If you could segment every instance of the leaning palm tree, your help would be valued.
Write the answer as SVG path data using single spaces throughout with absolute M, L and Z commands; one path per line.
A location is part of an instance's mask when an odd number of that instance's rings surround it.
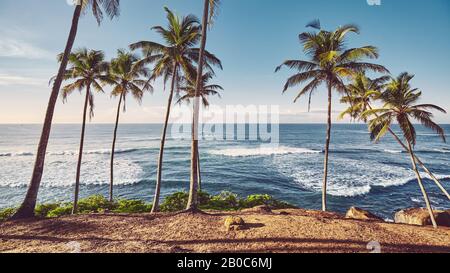
M 432 120 L 433 115 L 429 110 L 436 110 L 445 113 L 447 112 L 440 107 L 432 104 L 416 104 L 422 93 L 417 89 L 412 89 L 410 82 L 414 76 L 407 73 L 402 73 L 396 78 L 392 78 L 391 82 L 387 84 L 385 91 L 381 95 L 381 99 L 384 103 L 383 107 L 365 111 L 362 117 L 368 117 L 376 114 L 377 116 L 368 122 L 372 140 L 379 141 L 381 137 L 386 134 L 394 121 L 397 121 L 401 129 L 406 142 L 411 161 L 412 167 L 423 195 L 433 225 L 436 229 L 437 225 L 428 196 L 422 182 L 422 178 L 417 168 L 417 163 L 413 148 L 416 143 L 416 130 L 410 119 L 416 120 L 426 127 L 436 132 L 442 139 L 446 142 L 444 130 Z
M 137 55 L 122 50 L 118 50 L 117 57 L 112 60 L 110 65 L 109 76 L 106 82 L 113 87 L 111 94 L 114 97 L 119 97 L 112 144 L 110 167 L 110 177 L 109 200 L 113 202 L 114 169 L 114 161 L 116 141 L 121 108 L 123 108 L 124 113 L 126 110 L 126 103 L 127 95 L 130 94 L 137 100 L 140 105 L 145 91 L 153 92 L 153 88 L 148 81 L 141 78 L 145 77 L 149 77 L 150 73 L 148 68 L 138 63 L 139 59 Z
M 107 81 L 109 76 L 107 75 L 109 64 L 104 61 L 105 57 L 103 51 L 91 50 L 85 48 L 74 51 L 69 57 L 69 63 L 70 67 L 66 70 L 65 80 L 73 80 L 73 82 L 63 87 L 61 96 L 62 94 L 63 103 L 67 101 L 68 96 L 76 90 L 82 92 L 84 88 L 86 93 L 85 95 L 80 142 L 76 175 L 74 196 L 74 200 L 72 213 L 75 214 L 78 212 L 78 201 L 80 184 L 81 166 L 83 153 L 85 132 L 85 127 L 86 123 L 88 106 L 89 106 L 89 118 L 91 119 L 94 115 L 94 95 L 92 91 L 92 87 L 95 91 L 105 93 L 100 82 Z
M 191 79 L 195 73 L 195 68 L 194 64 L 198 61 L 199 53 L 199 49 L 193 47 L 199 42 L 200 36 L 200 25 L 198 19 L 192 15 L 180 18 L 167 8 L 164 9 L 167 13 L 168 27 L 157 26 L 152 28 L 161 35 L 166 44 L 165 45 L 149 41 L 143 41 L 130 45 L 131 50 L 142 49 L 144 57 L 139 63 L 145 64 L 154 63 L 153 75 L 150 80 L 162 77 L 165 84 L 171 78 L 171 84 L 165 117 L 161 140 L 160 150 L 158 158 L 157 178 L 155 192 L 152 209 L 152 213 L 159 211 L 159 203 L 162 175 L 163 159 L 166 136 L 174 92 L 178 90 L 179 84 L 179 79 L 183 76 Z M 221 67 L 221 62 L 211 53 L 205 51 L 205 57 L 206 61 L 205 66 L 209 71 L 213 71 L 211 65 Z
M 342 112 L 339 118 L 343 118 L 347 115 L 349 115 L 351 119 L 366 122 L 368 118 L 361 115 L 368 110 L 372 110 L 372 102 L 379 100 L 380 98 L 386 82 L 391 79 L 389 76 L 384 76 L 374 79 L 370 79 L 363 73 L 358 73 L 351 84 L 347 85 L 348 94 L 341 99 L 341 102 L 349 104 L 349 106 L 346 110 Z M 415 158 L 417 162 L 424 170 L 448 199 L 450 200 L 450 195 L 437 178 L 415 154 Z M 408 152 L 408 148 L 394 131 L 388 127 L 388 131 L 398 143 L 402 146 L 404 150 Z M 377 117 L 377 114 L 373 115 Z
M 319 30 L 319 32 L 304 32 L 299 35 L 300 42 L 303 46 L 303 50 L 310 60 L 288 60 L 274 70 L 277 72 L 284 66 L 289 68 L 298 70 L 298 73 L 289 78 L 285 84 L 283 92 L 292 87 L 308 82 L 298 94 L 295 99 L 295 103 L 301 96 L 309 95 L 309 106 L 313 94 L 320 85 L 325 84 L 328 91 L 328 103 L 327 134 L 325 148 L 324 172 L 322 192 L 322 210 L 326 210 L 327 206 L 326 199 L 329 149 L 331 136 L 332 93 L 333 89 L 344 95 L 346 91 L 344 82 L 345 78 L 359 72 L 370 70 L 383 73 L 388 71 L 384 66 L 360 61 L 364 58 L 378 58 L 378 49 L 372 46 L 367 46 L 356 48 L 346 48 L 347 43 L 346 38 L 348 33 L 359 33 L 358 27 L 354 25 L 347 25 L 340 27 L 333 31 L 322 30 L 318 20 L 307 25 L 307 27 L 312 27 Z
M 206 72 L 201 79 L 201 90 L 200 95 L 202 103 L 205 108 L 209 106 L 209 102 L 208 98 L 211 96 L 218 96 L 220 99 L 220 91 L 223 91 L 223 89 L 220 85 L 214 84 L 209 84 L 209 81 L 213 78 L 214 74 L 210 72 Z M 184 83 L 181 85 L 180 90 L 183 94 L 178 100 L 177 103 L 181 104 L 182 102 L 190 103 L 193 98 L 195 101 L 196 93 L 196 83 L 192 80 L 188 79 L 184 79 Z M 197 151 L 197 190 L 201 192 L 201 168 L 199 151 Z M 194 123 L 192 126 L 194 127 Z
M 190 184 L 189 197 L 186 210 L 196 212 L 198 204 L 197 200 L 198 192 L 197 186 L 199 184 L 197 180 L 201 176 L 197 174 L 200 173 L 199 166 L 198 132 L 199 112 L 199 108 L 201 93 L 201 79 L 203 75 L 203 68 L 205 60 L 205 54 L 207 38 L 207 27 L 212 25 L 217 14 L 221 1 L 219 0 L 204 0 L 204 4 L 202 22 L 202 32 L 200 50 L 198 62 L 195 93 L 193 117 L 193 122 L 191 156 L 191 167 Z
M 64 52 L 61 60 L 59 69 L 53 85 L 48 104 L 45 118 L 36 156 L 34 167 L 30 183 L 24 200 L 12 219 L 21 219 L 33 217 L 40 185 L 43 173 L 48 142 L 51 130 L 54 111 L 68 61 L 77 33 L 79 20 L 84 9 L 91 8 L 95 18 L 99 25 L 103 18 L 103 10 L 111 19 L 119 15 L 120 0 L 75 0 L 76 5 L 73 16 L 71 28 Z

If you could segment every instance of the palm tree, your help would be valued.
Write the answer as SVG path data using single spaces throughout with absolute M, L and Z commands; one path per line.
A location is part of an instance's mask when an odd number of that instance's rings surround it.
M 381 95 L 381 99 L 384 103 L 384 107 L 365 111 L 362 117 L 366 117 L 377 114 L 378 115 L 369 122 L 369 128 L 371 135 L 371 139 L 377 141 L 388 131 L 394 121 L 397 121 L 401 129 L 406 142 L 411 161 L 412 167 L 423 195 L 433 225 L 436 229 L 437 226 L 429 199 L 423 184 L 421 176 L 417 168 L 417 163 L 413 148 L 416 143 L 416 130 L 410 119 L 418 120 L 424 126 L 436 132 L 442 139 L 446 142 L 444 130 L 432 120 L 433 115 L 429 110 L 436 110 L 445 113 L 447 112 L 438 106 L 431 104 L 416 104 L 422 93 L 417 89 L 411 87 L 410 82 L 414 76 L 405 72 L 401 74 L 396 78 L 392 78 L 391 82 L 386 85 L 386 89 Z
M 154 91 L 148 81 L 142 79 L 142 77 L 148 77 L 150 74 L 148 69 L 138 63 L 139 59 L 137 55 L 122 50 L 118 50 L 117 57 L 112 60 L 110 65 L 109 76 L 106 82 L 113 87 L 111 95 L 115 97 L 119 97 L 112 144 L 110 168 L 110 181 L 109 198 L 110 202 L 113 202 L 114 169 L 114 161 L 116 140 L 121 108 L 123 103 L 123 111 L 126 112 L 126 99 L 128 94 L 131 94 L 138 102 L 140 105 L 145 91 Z
M 162 77 L 165 84 L 171 77 L 171 84 L 165 117 L 158 160 L 157 178 L 154 199 L 152 208 L 152 212 L 157 212 L 159 209 L 159 203 L 162 175 L 163 158 L 165 142 L 168 124 L 174 92 L 178 89 L 180 76 L 191 78 L 195 73 L 194 63 L 198 62 L 199 48 L 193 48 L 198 42 L 200 38 L 200 27 L 198 19 L 192 15 L 180 18 L 166 7 L 167 19 L 169 23 L 167 28 L 160 26 L 153 27 L 154 30 L 161 35 L 167 45 L 163 45 L 155 42 L 147 41 L 143 41 L 130 45 L 131 50 L 142 49 L 144 57 L 140 62 L 143 64 L 155 63 L 152 76 L 150 80 Z M 205 51 L 205 57 L 207 61 L 205 65 L 209 71 L 213 71 L 211 65 L 215 65 L 221 67 L 221 62 L 212 54 Z
M 81 133 L 77 167 L 76 176 L 74 197 L 73 214 L 78 213 L 78 202 L 80 183 L 81 166 L 84 144 L 85 129 L 88 106 L 89 106 L 89 118 L 91 119 L 94 115 L 94 97 L 91 89 L 94 88 L 95 91 L 104 93 L 103 89 L 100 83 L 108 80 L 107 72 L 109 67 L 108 63 L 104 61 L 105 57 L 103 51 L 91 50 L 85 48 L 74 51 L 69 57 L 69 63 L 70 67 L 66 70 L 65 80 L 73 80 L 73 82 L 63 87 L 61 96 L 62 95 L 63 102 L 67 101 L 68 96 L 76 90 L 81 92 L 84 88 L 86 91 L 83 112 L 82 126 Z
M 201 89 L 200 96 L 204 107 L 208 107 L 209 105 L 208 97 L 216 95 L 220 98 L 220 91 L 223 91 L 223 89 L 220 85 L 214 84 L 207 84 L 214 76 L 212 72 L 206 72 L 201 79 Z M 180 104 L 184 102 L 189 103 L 192 99 L 196 97 L 196 82 L 189 79 L 185 79 L 184 84 L 180 87 L 180 91 L 184 93 L 176 102 Z M 198 157 L 197 155 L 197 186 L 198 184 L 197 190 L 201 192 L 201 179 L 200 160 L 200 156 L 197 150 Z M 194 129 L 194 123 L 193 126 Z
M 346 115 L 349 115 L 352 119 L 367 122 L 367 117 L 362 116 L 363 113 L 368 110 L 372 110 L 371 102 L 379 99 L 386 82 L 391 79 L 389 76 L 384 76 L 374 79 L 367 78 L 364 73 L 358 73 L 351 84 L 347 85 L 348 95 L 342 98 L 340 102 L 351 104 L 346 110 L 341 113 L 340 118 L 342 118 Z M 415 155 L 416 162 L 418 163 L 436 184 L 444 194 L 450 201 L 450 195 L 433 173 L 429 170 L 419 158 Z M 398 143 L 408 152 L 408 148 L 407 147 L 396 133 L 391 128 L 387 128 L 389 132 Z
M 309 61 L 299 60 L 287 60 L 274 71 L 278 72 L 284 65 L 289 68 L 298 70 L 298 73 L 289 78 L 285 84 L 283 92 L 292 87 L 308 82 L 299 93 L 295 99 L 295 103 L 301 97 L 308 94 L 310 104 L 312 95 L 321 84 L 325 84 L 328 90 L 328 105 L 327 134 L 325 148 L 324 173 L 322 193 L 322 210 L 326 211 L 327 206 L 326 199 L 329 149 L 331 137 L 332 92 L 334 88 L 340 93 L 346 93 L 344 78 L 359 72 L 370 70 L 384 73 L 389 71 L 386 68 L 380 65 L 360 61 L 364 58 L 378 58 L 378 49 L 372 46 L 367 46 L 356 48 L 346 48 L 346 38 L 348 33 L 359 33 L 358 27 L 354 25 L 347 25 L 340 27 L 333 31 L 326 31 L 321 29 L 319 20 L 306 25 L 319 30 L 319 32 L 304 32 L 299 35 L 300 42 L 303 46 L 303 50 L 309 58 Z
M 119 15 L 120 0 L 77 0 L 76 6 L 74 12 L 70 31 L 62 59 L 61 60 L 59 69 L 53 85 L 48 104 L 42 131 L 39 143 L 32 175 L 30 183 L 28 187 L 26 195 L 19 209 L 11 219 L 21 219 L 34 217 L 34 212 L 37 200 L 38 193 L 43 173 L 44 166 L 47 147 L 52 125 L 53 116 L 56 103 L 59 93 L 68 61 L 77 33 L 79 20 L 83 10 L 90 7 L 99 25 L 103 18 L 103 10 L 111 19 Z
M 198 190 L 197 186 L 200 184 L 196 181 L 200 178 L 199 161 L 198 136 L 199 106 L 199 102 L 201 94 L 201 79 L 203 75 L 203 68 L 205 60 L 206 45 L 207 39 L 207 27 L 212 25 L 217 14 L 218 8 L 221 2 L 220 0 L 204 0 L 204 5 L 202 21 L 202 30 L 200 50 L 198 62 L 194 103 L 193 120 L 192 140 L 191 151 L 191 167 L 190 184 L 189 197 L 186 210 L 194 212 L 197 210 L 198 201 L 197 203 Z

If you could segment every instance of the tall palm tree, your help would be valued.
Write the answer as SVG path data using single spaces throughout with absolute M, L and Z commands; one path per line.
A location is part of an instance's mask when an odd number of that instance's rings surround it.
M 109 76 L 106 83 L 113 86 L 111 94 L 114 97 L 119 97 L 112 144 L 110 167 L 110 179 L 109 200 L 113 202 L 114 169 L 114 161 L 116 140 L 121 109 L 122 107 L 124 113 L 126 110 L 126 103 L 127 95 L 130 94 L 137 100 L 140 105 L 145 91 L 153 92 L 153 88 L 147 80 L 143 80 L 142 77 L 149 77 L 150 73 L 148 68 L 138 63 L 139 59 L 137 55 L 123 50 L 118 50 L 117 57 L 112 60 L 110 65 Z
M 201 79 L 201 89 L 200 96 L 204 107 L 209 107 L 209 102 L 208 97 L 216 95 L 220 98 L 220 91 L 223 91 L 223 89 L 220 85 L 214 84 L 209 84 L 209 81 L 215 76 L 210 72 L 206 72 Z M 190 103 L 190 101 L 196 97 L 196 82 L 189 79 L 185 79 L 180 89 L 184 94 L 178 99 L 177 103 L 184 103 L 182 102 Z M 197 152 L 197 186 L 198 184 L 197 190 L 201 192 L 201 172 L 200 155 L 198 150 Z M 194 123 L 192 126 L 194 127 Z
M 446 141 L 444 130 L 432 120 L 433 115 L 429 110 L 436 110 L 445 113 L 447 112 L 440 107 L 432 104 L 416 104 L 422 93 L 417 89 L 411 87 L 410 82 L 414 76 L 405 72 L 401 74 L 396 78 L 392 78 L 391 82 L 387 84 L 385 91 L 381 95 L 381 99 L 384 103 L 383 107 L 365 111 L 362 117 L 366 117 L 377 114 L 377 116 L 369 121 L 369 128 L 371 135 L 371 139 L 377 141 L 388 131 L 394 121 L 397 121 L 401 129 L 406 142 L 411 161 L 412 167 L 423 195 L 433 225 L 436 229 L 437 225 L 429 199 L 423 184 L 421 176 L 417 168 L 417 163 L 413 148 L 416 143 L 416 130 L 410 119 L 418 120 L 424 126 L 436 132 L 441 137 L 444 142 Z
M 195 73 L 195 68 L 194 64 L 198 61 L 199 49 L 193 47 L 199 42 L 200 36 L 200 25 L 198 19 L 193 15 L 189 15 L 181 18 L 175 15 L 172 11 L 165 7 L 168 23 L 168 27 L 156 26 L 152 29 L 161 35 L 166 45 L 161 44 L 149 41 L 143 41 L 130 45 L 131 50 L 142 49 L 144 57 L 140 62 L 144 64 L 155 63 L 152 76 L 150 80 L 162 77 L 165 84 L 171 78 L 171 84 L 165 117 L 161 140 L 160 150 L 158 158 L 158 164 L 155 194 L 152 208 L 152 212 L 157 212 L 159 209 L 159 203 L 162 175 L 164 149 L 168 124 L 174 92 L 178 90 L 180 76 L 191 78 Z M 213 65 L 221 67 L 221 62 L 212 54 L 205 51 L 205 57 L 207 61 L 205 65 L 209 71 L 213 71 L 211 65 Z
M 103 18 L 103 12 L 106 12 L 107 17 L 113 18 L 119 15 L 120 0 L 77 0 L 72 20 L 71 28 L 64 52 L 57 75 L 54 81 L 48 104 L 37 152 L 33 171 L 30 183 L 28 187 L 26 195 L 19 209 L 11 219 L 21 219 L 33 217 L 40 185 L 43 173 L 48 142 L 51 130 L 54 111 L 68 61 L 76 36 L 80 17 L 84 9 L 91 8 L 95 18 L 99 25 Z
M 197 210 L 198 202 L 197 203 L 198 190 L 197 186 L 199 185 L 198 181 L 200 174 L 199 165 L 198 132 L 199 112 L 199 108 L 201 92 L 201 79 L 203 75 L 203 71 L 205 59 L 207 36 L 207 30 L 208 26 L 212 26 L 221 2 L 220 0 L 204 0 L 204 5 L 202 21 L 202 30 L 200 50 L 198 58 L 198 64 L 196 76 L 196 83 L 194 103 L 193 120 L 192 140 L 191 151 L 191 167 L 190 184 L 189 197 L 187 205 L 187 210 L 194 212 Z
M 324 172 L 322 194 L 322 210 L 326 211 L 327 205 L 326 200 L 329 149 L 331 137 L 332 92 L 334 88 L 341 94 L 346 92 L 345 86 L 344 82 L 345 78 L 359 72 L 370 70 L 383 73 L 388 71 L 384 66 L 360 61 L 365 58 L 373 59 L 378 58 L 378 49 L 372 46 L 367 46 L 348 49 L 346 38 L 348 33 L 359 33 L 359 28 L 353 24 L 342 26 L 333 31 L 322 30 L 320 26 L 320 22 L 317 20 L 307 25 L 320 31 L 318 32 L 304 32 L 299 35 L 300 42 L 303 46 L 303 51 L 310 60 L 288 60 L 274 70 L 277 72 L 284 66 L 289 68 L 298 70 L 298 73 L 289 78 L 285 84 L 283 92 L 292 87 L 308 82 L 299 93 L 295 99 L 295 103 L 301 97 L 305 95 L 309 95 L 309 105 L 311 102 L 311 97 L 318 87 L 322 84 L 326 85 L 328 92 L 328 109 L 324 167 Z
M 363 117 L 362 114 L 366 111 L 372 109 L 372 101 L 376 101 L 380 98 L 386 82 L 391 79 L 389 76 L 384 76 L 374 79 L 367 78 L 364 73 L 358 73 L 353 82 L 347 86 L 348 94 L 341 99 L 341 102 L 346 103 L 350 105 L 346 110 L 341 113 L 340 118 L 349 115 L 352 119 L 367 122 L 367 117 Z M 437 178 L 415 154 L 416 162 L 420 165 L 450 201 L 450 195 Z M 388 131 L 399 144 L 408 152 L 408 148 L 407 147 L 396 133 L 389 127 Z M 377 117 L 377 114 L 373 115 Z
M 92 91 L 92 87 L 95 91 L 104 93 L 101 83 L 108 80 L 107 72 L 109 67 L 108 63 L 104 61 L 105 57 L 103 51 L 91 50 L 84 48 L 71 53 L 69 57 L 69 63 L 70 67 L 66 70 L 65 80 L 73 80 L 73 82 L 63 87 L 61 95 L 64 103 L 67 101 L 68 96 L 76 90 L 82 92 L 83 88 L 86 91 L 83 112 L 82 126 L 81 133 L 76 176 L 74 196 L 74 201 L 72 213 L 75 214 L 78 212 L 78 202 L 80 183 L 81 166 L 83 153 L 86 121 L 88 107 L 89 105 L 89 118 L 91 119 L 94 115 L 94 96 Z

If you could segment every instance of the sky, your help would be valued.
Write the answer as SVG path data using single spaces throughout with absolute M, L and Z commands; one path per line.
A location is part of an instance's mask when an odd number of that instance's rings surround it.
M 313 98 L 311 111 L 307 112 L 307 99 L 292 103 L 300 87 L 281 93 L 286 79 L 296 71 L 285 70 L 275 74 L 273 69 L 287 59 L 305 59 L 298 40 L 298 34 L 306 30 L 305 25 L 313 19 L 320 19 L 324 29 L 333 29 L 343 24 L 356 23 L 361 29 L 361 35 L 350 35 L 348 47 L 374 45 L 380 49 L 380 59 L 373 61 L 387 67 L 394 76 L 405 71 L 415 74 L 413 85 L 423 91 L 423 102 L 434 103 L 450 111 L 450 1 L 446 0 L 223 0 L 219 17 L 209 35 L 207 49 L 218 56 L 223 61 L 224 71 L 218 71 L 214 82 L 224 87 L 221 98 L 211 98 L 211 103 L 220 107 L 228 105 L 277 105 L 280 110 L 280 122 L 285 123 L 326 123 L 326 93 L 324 87 L 319 88 Z M 63 51 L 70 27 L 74 7 L 67 4 L 67 0 L 0 0 L 0 123 L 42 123 L 51 89 L 48 83 L 50 78 L 56 74 L 58 67 L 55 56 Z M 181 16 L 191 13 L 201 17 L 203 0 L 121 0 L 121 16 L 111 21 L 105 20 L 99 28 L 90 12 L 81 18 L 74 48 L 84 47 L 104 51 L 108 59 L 113 58 L 119 48 L 127 48 L 132 43 L 143 40 L 162 41 L 150 28 L 157 25 L 166 26 L 164 6 L 168 7 Z M 154 94 L 146 94 L 141 106 L 129 98 L 127 111 L 121 118 L 122 123 L 162 123 L 168 94 L 160 82 L 154 82 Z M 54 119 L 54 123 L 80 123 L 82 118 L 83 95 L 75 92 L 65 104 L 58 99 Z M 107 94 L 95 94 L 96 109 L 92 123 L 114 123 L 117 100 L 110 98 L 108 86 L 104 88 Z M 333 120 L 337 122 L 337 113 L 344 109 L 336 93 L 333 100 Z M 441 123 L 450 123 L 450 114 L 436 114 L 436 120 Z M 367 3 L 380 1 L 380 6 Z

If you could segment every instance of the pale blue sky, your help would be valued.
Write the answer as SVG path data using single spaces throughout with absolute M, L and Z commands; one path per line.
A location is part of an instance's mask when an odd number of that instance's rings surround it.
M 225 71 L 219 73 L 215 81 L 225 88 L 222 99 L 212 99 L 212 103 L 220 105 L 239 104 L 280 105 L 282 122 L 325 122 L 324 112 L 326 100 L 323 87 L 313 98 L 312 113 L 306 113 L 306 100 L 293 104 L 296 88 L 281 96 L 282 87 L 286 78 L 293 73 L 286 70 L 274 75 L 274 68 L 286 59 L 303 58 L 297 36 L 305 29 L 305 24 L 315 18 L 319 18 L 325 28 L 330 29 L 346 23 L 357 23 L 361 29 L 361 35 L 351 37 L 350 46 L 374 45 L 379 47 L 381 56 L 376 62 L 385 65 L 394 75 L 406 71 L 416 74 L 414 85 L 424 91 L 423 101 L 437 104 L 450 110 L 450 2 L 446 0 L 381 0 L 381 6 L 371 6 L 364 0 L 223 0 L 220 15 L 209 37 L 208 49 L 222 59 Z M 42 122 L 49 94 L 48 79 L 56 73 L 57 65 L 54 56 L 63 50 L 69 30 L 73 8 L 63 0 L 0 0 L 0 123 L 38 123 Z M 163 6 L 168 6 L 180 15 L 191 13 L 201 16 L 202 0 L 122 0 L 121 17 L 112 21 L 105 20 L 101 27 L 97 26 L 90 13 L 81 19 L 75 47 L 85 47 L 104 50 L 109 58 L 113 57 L 117 48 L 125 48 L 131 43 L 141 40 L 160 40 L 151 30 L 150 26 L 166 24 Z M 162 92 L 161 84 L 156 83 L 154 95 L 147 95 L 141 108 L 130 100 L 127 114 L 123 115 L 122 122 L 137 123 L 161 123 L 167 94 Z M 59 99 L 54 122 L 65 123 L 78 123 L 81 119 L 82 95 L 74 94 L 64 106 Z M 96 116 L 92 122 L 109 123 L 114 121 L 115 102 L 106 94 L 97 94 L 96 99 Z M 450 123 L 450 115 L 437 115 L 437 120 L 442 123 Z M 336 98 L 334 106 L 336 111 L 343 109 Z

